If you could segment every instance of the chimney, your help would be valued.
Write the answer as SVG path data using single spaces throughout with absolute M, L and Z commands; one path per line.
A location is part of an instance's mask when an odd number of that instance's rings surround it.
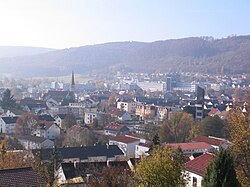
M 107 160 L 107 167 L 111 166 L 110 165 L 110 160 Z
M 74 164 L 74 168 L 77 168 L 77 162 L 75 161 L 72 163 Z

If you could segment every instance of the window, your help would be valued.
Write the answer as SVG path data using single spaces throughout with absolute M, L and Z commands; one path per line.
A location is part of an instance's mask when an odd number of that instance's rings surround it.
M 193 177 L 193 181 L 192 185 L 193 187 L 197 187 L 197 178 L 195 177 Z

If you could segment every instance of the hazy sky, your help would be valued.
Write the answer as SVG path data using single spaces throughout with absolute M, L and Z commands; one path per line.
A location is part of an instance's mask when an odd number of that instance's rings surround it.
M 150 41 L 161 40 L 194 36 L 213 36 L 216 38 L 226 37 L 230 35 L 246 35 L 250 34 L 250 0 L 243 0 L 0 0 L 0 45 L 34 46 L 56 48 L 62 48 L 117 41 Z

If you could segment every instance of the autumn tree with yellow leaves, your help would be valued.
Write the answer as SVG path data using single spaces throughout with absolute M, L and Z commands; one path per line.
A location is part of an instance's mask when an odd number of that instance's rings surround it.
M 174 187 L 183 186 L 185 183 L 185 176 L 183 173 L 184 166 L 183 165 L 182 154 L 178 151 L 174 151 L 166 146 L 161 148 L 161 146 L 159 147 L 155 147 L 151 155 L 147 157 L 142 158 L 140 162 L 136 164 L 135 171 L 135 180 L 138 186 L 143 187 L 171 187 L 176 186 Z
M 19 151 L 9 150 L 8 143 L 7 139 L 3 139 L 5 140 L 0 141 L 0 169 L 8 169 L 13 168 L 26 167 L 31 166 L 30 162 L 31 160 L 32 159 L 27 156 L 27 152 Z
M 242 186 L 250 186 L 250 112 L 249 114 L 250 108 L 248 107 L 247 113 L 243 113 L 240 108 L 235 109 L 231 111 L 230 118 L 230 134 L 232 145 L 232 153 L 234 157 L 235 161 L 237 175 L 240 182 Z

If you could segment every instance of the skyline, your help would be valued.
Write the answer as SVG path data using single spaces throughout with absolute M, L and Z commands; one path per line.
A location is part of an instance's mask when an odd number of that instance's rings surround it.
M 140 0 L 136 1 L 111 0 L 107 1 L 97 0 L 76 0 L 72 1 L 66 0 L 56 0 L 52 1 L 48 0 L 13 0 L 4 1 L 0 1 L 0 21 L 1 25 L 0 36 L 0 46 L 29 46 L 55 48 L 59 49 L 111 42 L 126 41 L 131 41 L 150 42 L 160 40 L 175 39 L 188 37 L 205 36 L 211 36 L 217 38 L 223 38 L 232 35 L 246 35 L 250 34 L 250 25 L 245 22 L 250 19 L 250 15 L 248 12 L 249 2 L 245 0 L 235 2 L 223 0 L 218 2 L 214 0 L 210 1 L 204 1 L 192 0 L 185 2 L 180 0 L 172 1 L 167 0 L 149 1 L 144 1 Z

